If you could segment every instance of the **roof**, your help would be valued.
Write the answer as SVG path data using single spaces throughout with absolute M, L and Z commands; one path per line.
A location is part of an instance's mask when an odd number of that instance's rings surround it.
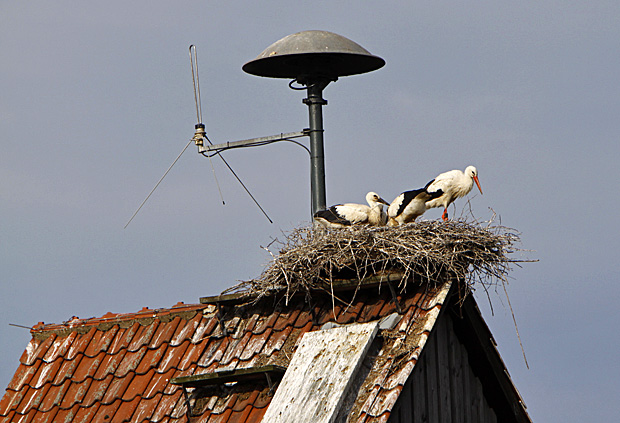
M 362 423 L 386 422 L 442 310 L 447 303 L 451 285 L 449 281 L 442 284 L 408 284 L 404 292 L 397 293 L 384 284 L 326 295 L 268 298 L 252 304 L 240 304 L 239 296 L 203 297 L 203 304 L 177 304 L 171 308 L 154 310 L 145 308 L 136 313 L 120 314 L 109 313 L 99 318 L 81 319 L 75 317 L 61 324 L 38 324 L 31 329 L 32 339 L 20 359 L 20 364 L 0 403 L 0 422 L 125 422 L 226 422 L 247 423 L 260 422 L 272 401 L 282 375 L 300 349 L 304 334 L 340 326 L 375 322 L 373 333 L 357 365 L 360 369 L 343 390 L 348 393 L 339 400 L 337 421 Z M 521 402 L 494 347 L 490 345 L 486 352 L 499 358 L 493 372 L 504 376 L 504 390 Z M 491 339 L 483 324 L 479 342 Z
M 100 318 L 85 319 L 73 318 L 62 324 L 39 324 L 32 328 L 32 339 L 20 359 L 20 364 L 0 403 L 0 421 L 75 422 L 107 421 L 158 422 L 187 421 L 187 409 L 183 385 L 173 384 L 172 379 L 224 370 L 249 369 L 271 365 L 286 367 L 303 334 L 320 328 L 330 322 L 343 324 L 371 322 L 399 312 L 393 328 L 379 331 L 384 341 L 377 354 L 381 357 L 367 373 L 360 395 L 347 404 L 354 422 L 385 421 L 413 367 L 446 297 L 450 283 L 434 287 L 415 285 L 395 297 L 385 285 L 378 288 L 336 294 L 340 301 L 334 301 L 328 296 L 314 297 L 312 305 L 303 297 L 277 301 L 273 299 L 252 305 L 235 305 L 228 303 L 187 305 L 180 303 L 168 309 L 143 309 L 137 313 L 119 314 L 108 313 Z M 202 396 L 189 397 L 193 422 L 259 422 L 271 400 L 273 391 L 263 379 L 233 386 L 209 386 L 201 388 Z

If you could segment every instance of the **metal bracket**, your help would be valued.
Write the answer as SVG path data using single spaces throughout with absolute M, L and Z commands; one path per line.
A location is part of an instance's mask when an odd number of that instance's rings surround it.
M 214 152 L 218 153 L 225 150 L 244 147 L 260 146 L 274 142 L 303 137 L 310 136 L 310 129 L 304 129 L 303 131 L 297 132 L 283 133 L 276 135 L 255 138 L 212 145 L 199 145 L 199 153 L 206 152 Z M 199 135 L 197 131 L 195 136 Z

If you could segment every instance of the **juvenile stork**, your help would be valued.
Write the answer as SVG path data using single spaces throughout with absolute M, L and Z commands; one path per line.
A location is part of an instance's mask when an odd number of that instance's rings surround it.
M 427 190 L 428 186 L 432 181 L 424 188 L 414 190 L 406 191 L 397 196 L 388 208 L 387 212 L 388 216 L 388 226 L 394 227 L 414 221 L 427 210 L 426 203 L 431 200 L 437 198 L 444 193 L 439 190 L 431 194 Z
M 388 217 L 383 209 L 383 204 L 390 205 L 375 192 L 369 192 L 366 196 L 366 200 L 369 205 L 365 205 L 350 203 L 334 205 L 325 210 L 317 211 L 314 215 L 314 220 L 328 228 L 344 228 L 364 224 L 374 226 L 385 226 Z
M 437 197 L 426 202 L 426 208 L 444 207 L 444 211 L 441 218 L 446 222 L 448 219 L 447 207 L 455 200 L 468 194 L 472 190 L 474 181 L 482 195 L 482 191 L 479 182 L 477 169 L 473 166 L 468 166 L 464 172 L 457 170 L 452 170 L 439 175 L 427 185 L 427 192 L 432 195 L 440 191 L 443 193 Z

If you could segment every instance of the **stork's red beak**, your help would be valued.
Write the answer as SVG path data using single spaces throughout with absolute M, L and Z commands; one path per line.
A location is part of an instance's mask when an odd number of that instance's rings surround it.
M 483 195 L 480 184 L 479 183 L 478 177 L 477 176 L 473 176 L 473 178 L 481 194 Z

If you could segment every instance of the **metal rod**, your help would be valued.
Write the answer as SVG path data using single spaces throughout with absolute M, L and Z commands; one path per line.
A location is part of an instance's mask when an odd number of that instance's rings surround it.
M 322 90 L 331 82 L 323 80 L 307 84 L 308 97 L 302 101 L 308 106 L 309 110 L 310 139 L 311 155 L 311 215 L 313 216 L 316 211 L 326 209 L 325 177 L 324 153 L 323 142 L 323 129 L 322 106 L 327 104 L 327 101 L 322 98 Z
M 271 142 L 280 141 L 291 138 L 297 138 L 307 136 L 309 135 L 308 131 L 284 133 L 278 135 L 268 136 L 244 140 L 204 146 L 204 151 L 218 151 L 224 149 L 228 149 L 251 146 L 254 144 L 258 144 L 267 142 Z

